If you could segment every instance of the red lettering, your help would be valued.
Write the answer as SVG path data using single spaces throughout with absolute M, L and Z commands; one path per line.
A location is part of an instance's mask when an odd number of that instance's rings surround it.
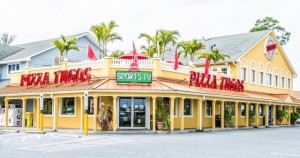
M 36 86 L 40 84 L 42 79 L 42 75 L 44 74 L 41 73 L 37 73 L 37 78 L 35 82 L 34 80 L 34 86 Z
M 89 73 L 91 70 L 91 68 L 89 67 L 85 69 L 84 73 L 85 77 L 84 81 L 85 81 L 89 82 L 91 78 L 91 75 Z
M 84 78 L 84 74 L 83 76 L 84 72 L 84 70 L 80 68 L 78 70 L 77 68 L 76 74 L 77 82 L 83 82 Z
M 43 79 L 41 83 L 41 85 L 48 85 L 50 82 L 49 72 L 46 72 L 44 75 Z
M 189 86 L 193 86 L 193 80 L 194 82 L 196 77 L 194 76 L 196 76 L 196 72 L 192 71 L 190 71 L 189 82 Z
M 266 46 L 267 51 L 273 50 L 276 49 L 276 44 L 274 44 Z
M 27 77 L 29 76 L 25 75 L 21 75 L 21 79 L 20 86 L 24 86 L 26 82 L 27 85 Z
M 56 71 L 55 73 L 54 71 L 54 76 L 55 76 L 54 80 L 54 84 L 57 84 L 59 80 L 60 72 L 61 71 Z
M 68 81 L 68 70 L 61 70 L 60 73 L 61 74 L 60 77 L 60 83 L 67 83 Z
M 76 70 L 75 69 L 71 69 L 70 71 L 69 69 L 68 82 L 76 82 L 77 80 L 76 74 Z

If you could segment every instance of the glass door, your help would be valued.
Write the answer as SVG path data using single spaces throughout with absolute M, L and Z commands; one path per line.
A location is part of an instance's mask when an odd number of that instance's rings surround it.
M 134 98 L 134 102 L 133 113 L 134 114 L 133 117 L 133 127 L 145 127 L 146 115 L 146 99 L 144 98 Z
M 144 97 L 120 97 L 119 100 L 119 127 L 122 128 L 145 128 L 146 126 L 146 98 Z
M 132 98 L 130 97 L 123 97 L 119 99 L 119 127 L 130 127 L 132 126 L 131 121 L 132 123 Z

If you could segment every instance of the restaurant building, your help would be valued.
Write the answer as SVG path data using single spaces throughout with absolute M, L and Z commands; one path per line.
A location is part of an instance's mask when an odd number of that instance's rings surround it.
M 178 130 L 216 128 L 231 128 L 287 125 L 291 124 L 290 119 L 284 119 L 279 125 L 276 119 L 276 109 L 286 110 L 289 116 L 300 104 L 300 100 L 293 97 L 293 79 L 297 76 L 295 71 L 283 49 L 277 40 L 273 31 L 260 31 L 262 32 L 249 33 L 212 38 L 205 42 L 216 42 L 216 48 L 231 48 L 236 51 L 226 52 L 232 57 L 228 60 L 219 62 L 214 70 L 213 66 L 208 74 L 204 74 L 204 64 L 198 63 L 186 65 L 179 65 L 178 69 L 174 70 L 174 63 L 167 63 L 157 58 L 137 60 L 137 65 L 132 65 L 133 60 L 117 59 L 109 57 L 94 61 L 85 61 L 73 63 L 69 62 L 63 63 L 59 66 L 33 69 L 29 67 L 21 71 L 12 72 L 10 85 L 0 90 L 0 95 L 6 98 L 2 106 L 4 110 L 4 127 L 8 127 L 8 111 L 10 103 L 18 105 L 23 111 L 22 127 L 25 127 L 25 113 L 30 105 L 33 110 L 33 127 L 39 127 L 39 115 L 42 111 L 44 115 L 44 127 L 55 129 L 73 128 L 83 130 L 84 126 L 84 114 L 88 113 L 88 128 L 96 131 L 100 130 L 96 117 L 103 108 L 110 109 L 113 117 L 109 123 L 112 131 L 127 129 L 146 129 L 156 131 L 158 102 L 162 102 L 163 106 L 167 106 L 171 131 Z M 233 115 L 226 126 L 225 122 L 225 113 L 229 111 Z M 224 44 L 220 41 L 228 41 Z M 255 117 L 249 117 L 252 113 Z M 139 71 L 128 71 L 134 69 Z

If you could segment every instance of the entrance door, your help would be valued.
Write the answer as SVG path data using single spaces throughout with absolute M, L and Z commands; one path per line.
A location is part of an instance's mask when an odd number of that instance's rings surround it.
M 120 97 L 119 100 L 119 128 L 134 128 L 136 129 L 141 128 L 145 128 L 146 126 L 146 98 L 144 97 Z
M 269 115 L 268 120 L 269 124 L 268 122 L 269 125 L 273 125 L 273 121 L 271 120 L 273 120 L 272 117 L 273 119 L 272 112 L 273 107 L 272 106 L 268 106 L 268 117 Z

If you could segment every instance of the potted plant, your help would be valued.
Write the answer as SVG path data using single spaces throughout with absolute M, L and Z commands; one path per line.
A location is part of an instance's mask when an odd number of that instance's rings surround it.
M 286 118 L 288 117 L 286 116 L 288 116 L 286 111 L 278 109 L 276 112 L 276 120 L 277 120 L 276 124 L 281 124 L 283 119 Z
M 300 113 L 298 112 L 292 112 L 290 117 L 291 121 L 291 124 L 295 125 L 296 124 L 296 120 L 300 118 Z
M 164 128 L 168 128 L 170 123 L 169 122 L 168 110 L 168 106 L 167 105 L 163 105 L 163 101 L 162 100 L 158 100 L 157 103 L 156 116 L 156 120 L 157 130 L 162 130 Z
M 230 106 L 226 105 L 228 106 L 225 106 L 224 113 L 224 119 L 225 127 L 229 127 L 230 124 L 232 119 L 232 114 L 230 110 Z
M 249 113 L 249 126 L 253 126 L 255 117 L 255 114 L 253 110 L 250 110 Z

